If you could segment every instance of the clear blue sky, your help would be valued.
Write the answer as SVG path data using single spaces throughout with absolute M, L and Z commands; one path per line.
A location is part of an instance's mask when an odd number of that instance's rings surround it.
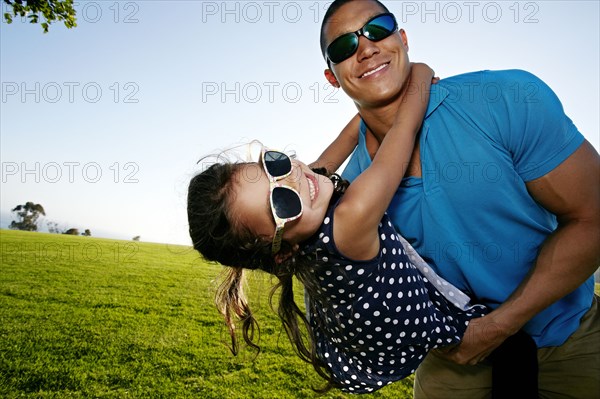
M 295 150 L 301 160 L 312 161 L 356 111 L 344 93 L 327 86 L 323 74 L 324 65 L 318 45 L 319 29 L 327 2 L 307 1 L 83 1 L 77 5 L 78 27 L 70 31 L 57 23 L 44 35 L 40 27 L 16 19 L 12 25 L 0 24 L 0 73 L 2 92 L 0 120 L 2 176 L 0 208 L 3 228 L 11 221 L 10 208 L 30 200 L 44 205 L 48 219 L 63 227 L 90 228 L 93 235 L 127 239 L 140 234 L 143 241 L 189 244 L 185 207 L 187 185 L 201 156 L 256 138 L 274 148 Z M 482 69 L 525 69 L 539 76 L 557 92 L 569 116 L 593 145 L 599 149 L 599 1 L 386 2 L 408 34 L 411 60 L 428 62 L 440 77 Z

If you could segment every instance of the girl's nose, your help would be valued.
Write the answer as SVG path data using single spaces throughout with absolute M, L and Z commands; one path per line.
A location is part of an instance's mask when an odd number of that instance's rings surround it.
M 292 161 L 292 170 L 290 174 L 285 179 L 285 184 L 289 185 L 290 186 L 299 191 L 301 184 L 301 179 L 303 175 L 303 170 L 301 166 L 301 165 L 294 161 Z

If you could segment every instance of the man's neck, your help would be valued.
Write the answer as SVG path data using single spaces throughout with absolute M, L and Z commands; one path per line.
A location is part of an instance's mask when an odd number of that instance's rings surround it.
M 357 104 L 358 110 L 363 120 L 378 142 L 381 143 L 386 134 L 391 128 L 399 110 L 406 102 L 406 97 L 408 88 L 410 85 L 410 81 L 407 81 L 398 96 L 386 104 L 373 106 L 361 106 Z
M 403 103 L 403 96 L 395 101 L 382 107 L 364 109 L 358 109 L 361 117 L 367 126 L 366 145 L 369 154 L 372 160 L 376 152 L 383 139 L 392 126 L 399 108 Z M 419 140 L 417 140 L 410 160 L 407 169 L 406 176 L 410 176 L 421 177 L 420 150 Z
M 372 109 L 364 109 L 360 110 L 360 115 L 371 132 L 380 144 L 381 142 L 393 124 L 398 108 L 398 104 L 392 103 L 382 108 Z

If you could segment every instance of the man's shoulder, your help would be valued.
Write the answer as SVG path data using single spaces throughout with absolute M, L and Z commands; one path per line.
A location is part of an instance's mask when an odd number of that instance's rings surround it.
M 547 85 L 540 79 L 532 73 L 524 70 L 511 69 L 509 70 L 486 70 L 471 72 L 453 76 L 440 80 L 438 84 L 432 86 L 432 97 L 439 98 L 446 104 L 453 107 L 468 107 L 469 112 L 484 111 L 484 105 L 499 104 L 521 104 L 536 98 L 549 91 Z M 500 101 L 502 97 L 506 101 Z
M 474 87 L 483 84 L 491 84 L 495 83 L 499 84 L 519 82 L 528 82 L 539 81 L 540 79 L 531 72 L 519 69 L 509 69 L 505 70 L 484 70 L 469 72 L 448 77 L 440 80 L 438 84 L 452 91 L 458 88 L 463 88 Z

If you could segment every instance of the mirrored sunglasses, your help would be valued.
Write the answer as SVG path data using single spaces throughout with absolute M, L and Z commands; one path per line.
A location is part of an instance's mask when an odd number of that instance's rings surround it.
M 397 30 L 398 26 L 394 15 L 390 13 L 383 13 L 372 18 L 360 29 L 354 32 L 350 32 L 342 35 L 337 38 L 327 47 L 326 54 L 327 60 L 333 64 L 337 64 L 349 58 L 357 51 L 359 43 L 359 36 L 364 36 L 369 40 L 375 42 L 385 39 Z

